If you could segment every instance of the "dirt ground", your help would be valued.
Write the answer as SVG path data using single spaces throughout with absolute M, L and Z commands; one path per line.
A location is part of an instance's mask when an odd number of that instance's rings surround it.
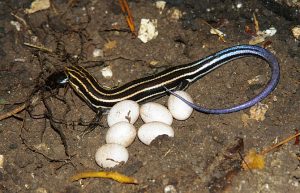
M 239 44 L 247 44 L 254 34 L 253 16 L 255 12 L 261 31 L 273 27 L 277 28 L 277 33 L 260 44 L 276 55 L 281 67 L 281 77 L 278 87 L 261 103 L 269 105 L 264 120 L 246 120 L 242 118 L 250 114 L 249 109 L 240 112 L 223 115 L 211 115 L 194 112 L 187 121 L 174 121 L 175 138 L 160 137 L 149 146 L 144 145 L 137 139 L 128 149 L 130 156 L 127 163 L 113 170 L 135 177 L 140 183 L 136 185 L 119 183 L 108 179 L 86 179 L 70 183 L 70 177 L 80 171 L 102 169 L 95 163 L 94 155 L 97 148 L 105 143 L 105 134 L 108 128 L 105 115 L 101 121 L 103 126 L 82 137 L 82 133 L 95 114 L 71 89 L 60 89 L 57 97 L 48 97 L 46 100 L 53 113 L 48 115 L 44 103 L 40 100 L 15 116 L 0 121 L 0 152 L 4 162 L 0 166 L 0 193 L 33 192 L 37 193 L 64 192 L 68 193 L 93 192 L 133 192 L 146 193 L 163 192 L 167 193 L 186 192 L 300 192 L 300 151 L 299 144 L 295 144 L 295 139 L 267 154 L 265 169 L 245 171 L 241 166 L 243 158 L 250 149 L 262 150 L 283 139 L 296 133 L 300 128 L 299 112 L 300 108 L 300 43 L 292 36 L 291 28 L 300 22 L 279 14 L 257 0 L 236 1 L 232 0 L 216 1 L 179 0 L 169 1 L 161 14 L 152 1 L 140 0 L 128 1 L 138 30 L 141 18 L 158 19 L 158 36 L 147 43 L 142 42 L 130 33 L 121 10 L 117 1 L 94 0 L 72 1 L 53 0 L 49 9 L 30 14 L 23 11 L 31 5 L 29 0 L 22 1 L 0 1 L 0 113 L 6 112 L 28 99 L 35 87 L 43 85 L 44 81 L 51 73 L 61 70 L 66 66 L 78 64 L 84 66 L 105 86 L 117 86 L 138 78 L 155 73 L 168 67 L 191 62 L 228 47 Z M 190 86 L 187 90 L 198 104 L 208 107 L 227 107 L 248 100 L 260 91 L 268 80 L 270 73 L 267 63 L 255 58 L 247 58 L 231 62 L 214 71 Z M 61 129 L 66 137 L 69 155 L 67 156 L 60 136 L 50 124 L 49 115 L 60 121 L 54 124 Z M 211 27 L 217 28 L 226 34 L 225 43 L 210 32 Z M 112 78 L 104 78 L 101 73 L 102 68 L 111 66 L 113 74 Z M 172 19 L 172 14 L 176 8 L 184 13 L 181 19 Z M 101 49 L 104 53 L 98 57 L 92 57 L 95 48 Z M 254 84 L 247 83 L 258 75 L 262 80 Z M 155 102 L 165 104 L 168 97 L 163 97 Z M 135 125 L 137 129 L 142 123 L 140 119 Z M 237 8 L 238 2 L 243 2 L 241 7 Z M 41 47 L 28 46 L 28 43 Z M 247 25 L 251 30 L 245 31 Z

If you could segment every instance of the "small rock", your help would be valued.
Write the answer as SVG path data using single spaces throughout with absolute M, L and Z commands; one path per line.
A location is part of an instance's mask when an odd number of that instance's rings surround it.
M 183 14 L 179 9 L 173 8 L 167 12 L 170 14 L 170 19 L 176 21 L 180 19 L 181 17 L 182 19 Z
M 167 185 L 166 187 L 165 185 L 164 192 L 165 193 L 177 193 L 177 192 L 176 188 L 172 185 Z
M 156 8 L 159 9 L 159 13 L 162 14 L 163 9 L 164 10 L 166 3 L 165 1 L 156 1 L 155 4 Z
M 292 28 L 292 33 L 294 37 L 298 40 L 300 40 L 300 26 L 297 26 Z
M 146 43 L 151 40 L 156 38 L 158 34 L 157 27 L 157 19 L 151 19 L 153 20 L 147 19 L 141 19 L 140 30 L 139 28 L 138 37 L 143 43 Z
M 100 49 L 96 48 L 97 49 L 94 49 L 93 53 L 93 57 L 96 57 L 94 58 L 99 57 L 103 57 L 104 56 L 103 51 L 104 50 Z
M 110 66 L 106 66 L 108 67 L 103 68 L 101 71 L 103 77 L 106 78 L 111 78 L 113 75 L 113 73 Z
M 35 192 L 36 193 L 48 193 L 48 191 L 44 188 L 40 187 L 36 189 Z
M 10 24 L 14 26 L 15 26 L 16 30 L 19 31 L 21 30 L 21 24 L 19 22 L 15 21 L 11 21 Z

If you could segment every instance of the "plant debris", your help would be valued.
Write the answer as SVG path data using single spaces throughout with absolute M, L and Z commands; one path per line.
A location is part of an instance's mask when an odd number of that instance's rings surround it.
M 138 184 L 138 183 L 137 179 L 121 174 L 117 172 L 111 172 L 101 171 L 97 172 L 92 171 L 88 172 L 82 172 L 75 175 L 71 177 L 71 181 L 76 181 L 80 179 L 87 178 L 106 178 L 114 180 L 121 183 L 134 184 Z
M 242 164 L 242 166 L 245 170 L 254 169 L 264 169 L 265 167 L 265 155 L 271 151 L 281 146 L 286 143 L 295 138 L 297 139 L 298 136 L 300 136 L 300 133 L 296 132 L 298 133 L 295 134 L 268 148 L 259 153 L 252 149 L 247 153 Z
M 50 6 L 50 0 L 36 0 L 31 3 L 31 7 L 29 9 L 25 9 L 25 13 L 30 14 L 43 10 L 48 9 Z
M 141 19 L 140 30 L 139 28 L 138 37 L 143 43 L 146 43 L 151 40 L 156 38 L 158 34 L 157 27 L 157 19 L 151 19 L 153 20 L 147 19 Z
M 127 2 L 127 0 L 119 0 L 119 3 L 121 7 L 123 13 L 125 17 L 127 23 L 130 29 L 130 30 L 134 36 L 136 36 L 136 32 L 134 23 L 132 14 Z

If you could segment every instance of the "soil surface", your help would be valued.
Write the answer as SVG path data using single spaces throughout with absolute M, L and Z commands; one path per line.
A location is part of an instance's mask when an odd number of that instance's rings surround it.
M 134 192 L 145 193 L 164 192 L 168 193 L 185 192 L 300 192 L 300 149 L 295 139 L 265 155 L 265 167 L 261 169 L 244 170 L 241 166 L 244 157 L 251 148 L 260 151 L 296 133 L 300 128 L 300 43 L 291 33 L 291 28 L 299 24 L 297 20 L 273 10 L 262 1 L 254 0 L 238 1 L 232 0 L 216 1 L 178 0 L 168 1 L 164 10 L 156 9 L 155 1 L 137 0 L 128 1 L 138 30 L 142 18 L 157 19 L 158 36 L 145 44 L 130 33 L 124 16 L 117 1 L 94 0 L 72 1 L 53 0 L 50 8 L 31 14 L 26 14 L 24 10 L 30 6 L 31 1 L 0 1 L 0 113 L 2 114 L 16 107 L 28 99 L 36 88 L 44 88 L 45 81 L 50 74 L 63 70 L 65 66 L 81 65 L 87 68 L 103 85 L 111 87 L 118 86 L 141 77 L 156 73 L 169 67 L 195 61 L 225 48 L 239 44 L 247 44 L 255 35 L 253 13 L 256 17 L 261 31 L 274 27 L 278 32 L 258 45 L 265 47 L 278 58 L 281 68 L 281 78 L 277 87 L 261 104 L 269 106 L 263 118 L 258 120 L 244 118 L 251 114 L 249 109 L 234 113 L 222 115 L 211 115 L 194 112 L 187 121 L 175 121 L 172 125 L 175 131 L 175 138 L 159 137 L 149 146 L 144 145 L 137 138 L 128 149 L 130 156 L 128 162 L 112 170 L 134 177 L 140 181 L 138 185 L 122 184 L 109 179 L 90 178 L 70 183 L 70 177 L 78 172 L 90 170 L 94 171 L 103 170 L 95 163 L 94 155 L 98 147 L 105 144 L 105 134 L 108 128 L 105 115 L 101 120 L 101 125 L 86 135 L 81 135 L 95 116 L 94 112 L 68 87 L 41 92 L 37 101 L 21 112 L 0 122 L 0 154 L 4 163 L 0 165 L 0 193 L 33 192 L 37 193 L 56 192 L 76 193 L 85 192 Z M 203 106 L 214 108 L 228 107 L 250 99 L 263 89 L 271 73 L 266 62 L 253 57 L 232 61 L 210 73 L 186 89 L 193 97 L 195 102 Z M 210 33 L 212 26 L 226 34 L 224 42 L 216 35 Z M 111 78 L 103 77 L 101 71 L 104 67 L 110 67 L 113 73 Z M 178 19 L 172 17 L 176 10 L 182 11 L 182 17 Z M 166 105 L 167 96 L 155 101 Z M 100 49 L 100 56 L 94 58 L 93 53 L 95 49 Z M 143 123 L 140 119 L 135 125 L 137 129 Z M 67 156 L 63 136 L 68 147 Z M 258 76 L 258 81 L 248 82 Z

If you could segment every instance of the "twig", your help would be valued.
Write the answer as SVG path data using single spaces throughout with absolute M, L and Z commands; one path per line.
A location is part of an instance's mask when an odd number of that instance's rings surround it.
M 30 105 L 32 105 L 38 101 L 39 97 L 38 96 L 34 96 L 36 97 L 32 97 L 28 102 L 25 102 L 11 110 L 2 114 L 0 114 L 0 121 L 15 115 L 16 114 L 22 111 L 27 107 Z
M 51 109 L 47 101 L 43 96 L 42 98 L 43 102 L 45 106 L 46 110 L 45 114 L 46 118 L 48 118 L 50 122 L 50 124 L 54 131 L 58 133 L 64 146 L 66 155 L 68 156 L 70 155 L 68 150 L 68 146 L 67 142 L 66 137 L 60 126 L 61 125 L 56 125 L 56 124 L 53 120 L 53 114 Z
M 22 23 L 24 23 L 22 24 L 26 27 L 24 28 L 30 29 L 28 31 L 31 36 L 32 34 L 32 32 L 29 27 L 26 21 L 22 18 L 13 13 L 11 13 L 11 15 L 21 22 Z
M 24 110 L 26 107 L 27 106 L 26 103 L 21 104 L 20 106 L 18 106 L 10 111 L 6 112 L 7 113 L 0 114 L 0 121 L 15 115 L 16 114 Z
M 262 151 L 260 154 L 262 155 L 266 154 L 276 148 L 286 143 L 294 138 L 298 136 L 300 136 L 300 133 L 298 133 L 296 134 L 291 136 L 276 144 L 272 146 L 267 149 Z
M 260 31 L 259 24 L 259 23 L 256 17 L 255 13 L 253 13 L 253 17 L 255 30 L 256 33 Z
M 71 158 L 75 155 L 69 157 L 65 159 L 58 159 L 50 157 L 42 152 L 41 152 L 35 148 L 27 144 L 26 140 L 21 136 L 20 137 L 21 139 L 23 144 L 27 147 L 26 148 L 33 152 L 41 155 L 49 161 L 52 162 L 70 162 Z
M 137 36 L 137 34 L 135 30 L 135 27 L 132 14 L 128 5 L 127 1 L 125 0 L 119 0 L 119 3 L 121 7 L 123 13 L 125 17 L 127 23 L 130 29 L 130 30 L 134 36 Z
M 38 49 L 44 51 L 48 52 L 53 53 L 53 50 L 49 48 L 46 48 L 46 47 L 42 45 L 38 46 L 40 45 L 35 45 L 30 43 L 24 42 L 24 45 Z
M 202 22 L 207 25 L 212 29 L 210 31 L 212 35 L 213 34 L 217 35 L 222 42 L 226 42 L 225 38 L 225 34 L 216 28 L 215 28 L 206 21 L 202 19 Z

